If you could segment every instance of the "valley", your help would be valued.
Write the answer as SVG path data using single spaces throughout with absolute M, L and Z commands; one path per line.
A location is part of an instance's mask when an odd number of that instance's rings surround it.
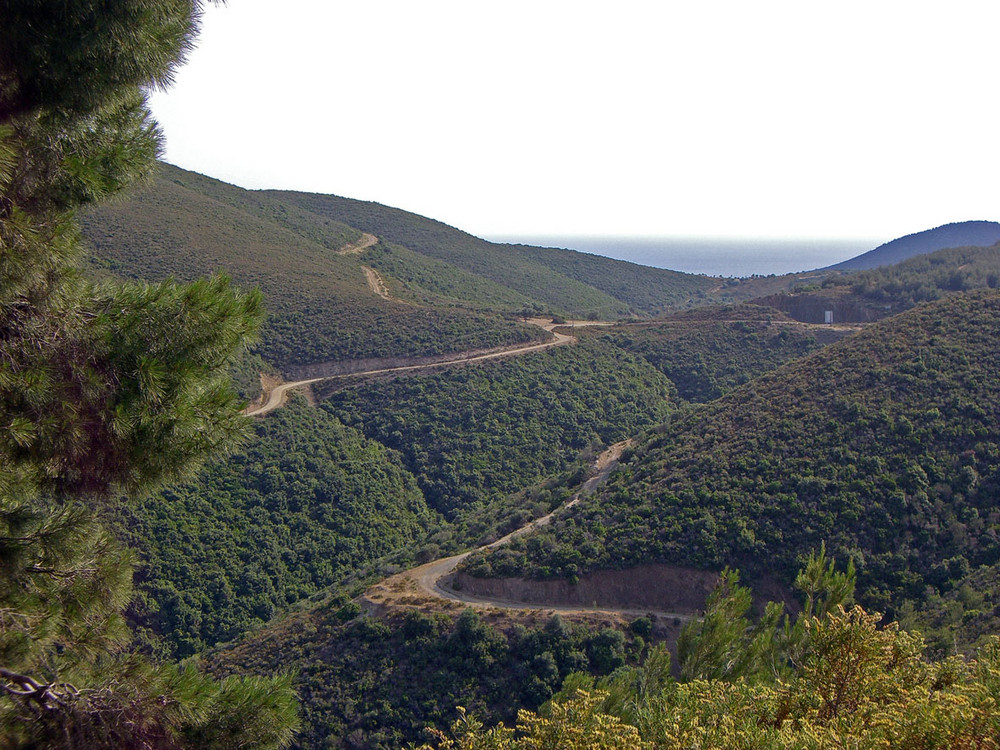
M 188 479 L 104 513 L 104 522 L 140 557 L 128 619 L 139 647 L 163 658 L 195 658 L 216 677 L 296 671 L 305 718 L 302 747 L 396 747 L 421 739 L 423 726 L 445 727 L 461 704 L 488 722 L 513 721 L 519 708 L 536 710 L 580 670 L 598 680 L 648 662 L 662 643 L 674 653 L 673 678 L 693 668 L 687 639 L 714 620 L 702 617 L 731 566 L 742 570 L 756 618 L 767 618 L 769 600 L 793 618 L 800 609 L 795 570 L 820 547 L 840 566 L 856 565 L 858 602 L 914 627 L 933 626 L 932 654 L 950 639 L 974 647 L 989 637 L 988 591 L 968 593 L 998 563 L 996 398 L 992 348 L 998 254 L 995 248 L 948 248 L 866 271 L 830 270 L 775 278 L 719 279 L 681 274 L 559 250 L 497 245 L 399 210 L 330 196 L 247 190 L 165 166 L 156 182 L 132 202 L 87 213 L 82 224 L 93 251 L 90 274 L 134 278 L 226 272 L 239 284 L 260 284 L 270 311 L 260 339 L 232 370 L 247 401 L 248 441 Z
M 841 263 L 793 274 L 725 278 L 667 270 L 559 248 L 495 242 L 400 208 L 328 194 L 242 187 L 161 162 L 165 138 L 152 110 L 215 13 L 208 3 L 116 3 L 13 4 L 0 27 L 0 747 L 16 750 L 203 750 L 219 748 L 382 750 L 663 749 L 1000 748 L 1000 222 L 961 221 L 906 235 Z M 825 213 L 828 233 L 847 238 L 847 200 L 822 201 L 815 182 L 787 181 L 800 205 L 766 188 L 792 138 L 771 149 L 752 120 L 697 105 L 687 114 L 716 160 L 697 158 L 685 180 L 680 158 L 638 197 L 618 178 L 610 198 L 595 191 L 608 166 L 654 165 L 661 145 L 697 155 L 696 139 L 670 137 L 684 117 L 628 119 L 635 145 L 602 133 L 602 147 L 579 141 L 555 118 L 572 98 L 587 104 L 573 130 L 599 119 L 601 78 L 632 99 L 684 100 L 684 91 L 633 98 L 594 45 L 580 45 L 603 67 L 578 98 L 572 88 L 574 61 L 544 35 L 526 70 L 565 72 L 537 110 L 500 102 L 510 69 L 455 96 L 462 115 L 428 121 L 479 175 L 451 181 L 483 216 L 516 216 L 523 202 L 556 226 L 558 200 L 581 231 L 632 216 L 618 231 L 682 225 L 702 202 L 701 227 L 772 227 L 785 234 Z M 346 85 L 403 47 L 388 26 L 365 41 L 365 60 L 319 65 L 324 79 L 307 97 L 366 117 L 359 135 L 382 134 L 405 149 L 370 148 L 329 133 L 359 156 L 376 192 L 406 187 L 378 158 L 409 164 L 428 200 L 446 154 L 418 135 L 428 103 L 448 111 L 414 63 L 402 98 Z M 292 83 L 253 35 L 244 34 L 267 73 L 253 77 L 257 113 L 223 134 L 235 140 L 276 115 L 289 122 Z M 524 169 L 523 154 L 496 169 L 475 157 L 498 153 L 523 125 L 552 168 L 578 176 L 579 195 Z M 272 140 L 286 148 L 281 164 L 338 154 L 289 129 L 256 140 L 240 159 L 271 175 L 263 155 Z M 890 221 L 888 178 L 868 202 L 848 160 L 842 160 L 863 213 Z M 464 33 L 463 58 L 437 44 L 447 77 L 471 72 L 480 37 Z M 819 100 L 780 125 L 823 144 L 797 117 L 832 111 L 822 86 Z M 428 9 L 389 19 L 421 47 Z M 341 53 L 352 29 L 323 24 L 323 54 Z M 752 99 L 766 103 L 771 76 L 758 76 L 744 55 Z M 718 44 L 759 39 L 734 22 L 739 41 L 706 16 Z M 795 167 L 835 179 L 824 166 L 802 150 Z M 241 98 L 236 85 L 211 92 L 228 111 Z M 501 184 L 509 168 L 507 193 L 487 200 L 482 175 Z M 868 142 L 890 118 L 857 117 Z M 494 99 L 488 117 L 476 117 L 474 88 Z M 507 114 L 514 117 L 495 144 L 482 137 Z M 700 103 L 731 102 L 717 84 Z M 652 44 L 635 53 L 673 53 L 675 45 Z M 936 201 L 961 192 L 950 178 Z M 606 12 L 594 38 L 608 39 Z M 695 242 L 711 253 L 724 239 Z
M 668 612 L 634 609 L 590 607 L 567 605 L 554 601 L 534 603 L 516 599 L 500 599 L 466 593 L 463 586 L 456 585 L 455 573 L 460 564 L 474 552 L 485 553 L 507 544 L 514 539 L 550 523 L 557 513 L 570 509 L 595 491 L 608 477 L 617 464 L 624 449 L 630 445 L 630 441 L 622 441 L 601 452 L 589 467 L 589 475 L 580 488 L 566 503 L 555 510 L 530 522 L 498 539 L 475 550 L 433 561 L 386 579 L 364 593 L 362 602 L 365 607 L 388 608 L 413 604 L 416 599 L 424 609 L 429 605 L 422 597 L 430 597 L 480 608 L 519 609 L 539 610 L 566 615 L 604 613 L 622 616 L 651 616 L 685 621 L 691 618 L 691 613 Z

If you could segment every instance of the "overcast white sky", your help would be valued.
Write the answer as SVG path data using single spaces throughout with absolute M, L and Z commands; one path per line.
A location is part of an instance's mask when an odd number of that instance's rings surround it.
M 952 221 L 1000 218 L 1000 99 L 998 95 L 1000 2 L 764 1 L 703 2 L 410 0 L 229 0 L 228 6 L 208 7 L 198 48 L 167 94 L 155 93 L 151 105 L 167 136 L 166 161 L 243 186 L 298 189 L 372 200 L 430 216 L 481 236 L 522 235 L 892 238 Z

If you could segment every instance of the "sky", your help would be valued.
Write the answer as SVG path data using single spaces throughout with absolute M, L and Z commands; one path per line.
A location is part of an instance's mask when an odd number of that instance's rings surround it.
M 795 1 L 653 1 L 440 0 L 230 0 L 226 6 L 207 6 L 198 45 L 168 91 L 153 93 L 151 106 L 166 135 L 165 161 L 245 187 L 295 189 L 370 200 L 429 216 L 483 237 L 543 236 L 861 238 L 883 241 L 953 221 L 1000 218 L 1000 103 L 996 49 L 1000 2 L 844 1 L 829 3 Z

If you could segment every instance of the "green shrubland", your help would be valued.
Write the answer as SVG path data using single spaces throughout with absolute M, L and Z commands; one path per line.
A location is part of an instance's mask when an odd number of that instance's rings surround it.
M 996 336 L 1000 333 L 1000 297 L 993 293 L 957 295 L 907 312 L 756 379 L 709 404 L 688 411 L 647 434 L 597 495 L 548 527 L 471 564 L 480 574 L 550 576 L 598 568 L 622 568 L 653 561 L 720 569 L 729 563 L 754 575 L 767 569 L 790 577 L 800 554 L 824 541 L 836 556 L 855 558 L 863 601 L 886 609 L 923 594 L 927 585 L 946 590 L 971 569 L 998 561 L 995 502 L 1000 461 Z

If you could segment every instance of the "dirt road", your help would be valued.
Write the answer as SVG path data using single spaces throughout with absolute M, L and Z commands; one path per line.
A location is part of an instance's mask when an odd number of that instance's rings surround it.
M 344 255 L 359 254 L 378 243 L 378 239 L 375 235 L 368 233 L 363 233 L 361 239 L 354 243 L 348 245 L 336 251 L 339 254 Z
M 471 356 L 467 353 L 448 355 L 436 360 L 419 364 L 358 371 L 343 375 L 320 377 L 284 383 L 276 386 L 268 394 L 263 403 L 248 406 L 243 413 L 250 416 L 262 416 L 280 407 L 286 400 L 288 391 L 307 386 L 320 381 L 349 377 L 371 377 L 399 372 L 412 372 L 437 368 L 444 366 L 465 364 L 522 355 L 547 349 L 556 346 L 571 344 L 575 342 L 577 338 L 553 330 L 563 324 L 553 324 L 549 319 L 532 319 L 527 322 L 540 326 L 552 334 L 553 338 L 546 342 L 496 350 Z M 613 323 L 586 321 L 575 321 L 579 325 L 613 325 Z
M 368 266 L 362 266 L 368 285 L 372 292 L 383 299 L 391 301 L 387 286 L 379 273 L 374 269 Z
M 533 521 L 497 540 L 478 549 L 427 563 L 384 580 L 367 591 L 363 597 L 369 604 L 388 606 L 418 602 L 425 604 L 430 600 L 458 603 L 476 608 L 488 608 L 561 612 L 567 614 L 582 614 L 595 613 L 630 616 L 655 615 L 666 618 L 684 621 L 693 619 L 689 613 L 651 611 L 648 607 L 633 609 L 624 608 L 585 607 L 576 605 L 525 603 L 513 600 L 477 596 L 453 589 L 450 582 L 459 564 L 475 552 L 496 548 L 536 528 L 549 524 L 555 515 L 577 504 L 583 498 L 590 495 L 602 484 L 617 465 L 623 450 L 631 444 L 631 439 L 615 444 L 600 454 L 591 466 L 591 475 L 567 503 L 554 511 Z

